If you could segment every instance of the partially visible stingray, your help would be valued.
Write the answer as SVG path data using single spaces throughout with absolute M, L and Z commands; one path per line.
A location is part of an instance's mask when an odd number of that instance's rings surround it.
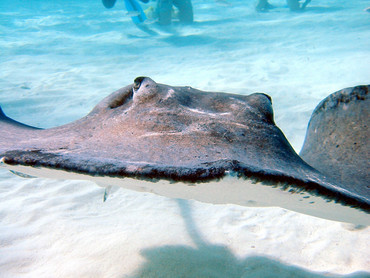
M 310 120 L 304 144 L 300 154 L 305 161 L 322 173 L 341 183 L 345 188 L 362 196 L 370 197 L 370 177 L 369 173 L 370 169 L 370 146 L 369 141 L 370 137 L 369 128 L 370 111 L 369 86 L 359 86 L 351 88 L 343 89 L 325 98 L 315 109 Z
M 108 185 L 119 185 L 126 188 L 151 192 L 170 197 L 190 199 L 213 203 L 231 203 L 249 206 L 278 206 L 319 217 L 358 224 L 369 224 L 370 199 L 368 195 L 359 194 L 322 174 L 307 164 L 296 154 L 283 134 L 274 122 L 271 98 L 264 94 L 240 95 L 200 91 L 189 87 L 174 87 L 157 83 L 146 77 L 135 78 L 134 83 L 115 92 L 104 99 L 86 116 L 72 123 L 49 129 L 37 129 L 12 120 L 0 110 L 0 155 L 3 165 L 10 170 L 36 176 L 70 179 L 88 179 Z

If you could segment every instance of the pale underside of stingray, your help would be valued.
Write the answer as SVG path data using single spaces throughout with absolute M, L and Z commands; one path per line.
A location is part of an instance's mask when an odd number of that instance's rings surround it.
M 345 185 L 311 167 L 296 154 L 283 134 L 274 122 L 271 98 L 264 94 L 240 95 L 199 91 L 190 87 L 174 87 L 156 83 L 149 78 L 139 77 L 134 83 L 115 92 L 104 99 L 86 116 L 70 124 L 48 129 L 39 129 L 24 125 L 9 118 L 0 109 L 0 155 L 3 166 L 14 171 L 36 176 L 70 179 L 89 179 L 101 184 L 122 186 L 131 189 L 151 192 L 170 197 L 192 199 L 213 203 L 231 203 L 250 206 L 278 206 L 319 217 L 358 224 L 369 225 L 369 191 L 352 190 L 352 185 Z

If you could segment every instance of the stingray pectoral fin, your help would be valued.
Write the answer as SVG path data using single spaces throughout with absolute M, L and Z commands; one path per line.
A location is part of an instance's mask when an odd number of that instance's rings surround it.
M 369 91 L 370 85 L 343 89 L 330 95 L 321 102 L 315 109 L 311 117 L 303 147 L 300 153 L 301 157 L 309 164 L 322 173 L 336 181 L 349 191 L 370 199 L 370 191 L 369 184 L 370 180 L 369 141 L 369 121 L 370 117 L 369 110 L 370 104 Z
M 0 108 L 0 127 L 3 132 L 4 130 L 4 128 L 9 128 L 11 127 L 21 129 L 40 129 L 38 128 L 21 123 L 12 119 L 5 115 L 5 114 L 3 111 L 1 105 Z
M 153 181 L 134 178 L 121 178 L 109 176 L 92 176 L 81 173 L 70 172 L 48 168 L 39 167 L 37 168 L 19 165 L 10 165 L 5 163 L 4 166 L 10 170 L 29 174 L 35 176 L 46 178 L 85 180 L 90 180 L 101 186 L 106 188 L 103 197 L 103 201 L 109 201 L 108 197 L 112 189 L 112 185 L 141 192 L 148 192 L 171 198 L 189 199 L 214 204 L 233 204 L 250 207 L 279 207 L 304 214 L 335 221 L 351 223 L 358 225 L 370 225 L 370 217 L 367 211 L 332 200 L 327 196 L 297 188 L 295 184 L 276 182 L 271 180 L 266 183 L 262 178 L 260 182 L 255 179 L 238 178 L 237 175 L 230 173 L 220 179 L 199 183 L 177 182 L 161 179 Z
M 40 131 L 40 129 L 35 127 L 24 124 L 14 120 L 5 115 L 5 114 L 0 106 L 0 131 L 1 129 L 0 136 L 0 155 L 7 150 L 16 148 L 17 144 L 24 139 L 28 139 L 32 137 Z

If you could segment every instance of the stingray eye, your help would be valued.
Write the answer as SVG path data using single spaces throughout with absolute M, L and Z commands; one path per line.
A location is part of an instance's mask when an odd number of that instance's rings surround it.
M 158 87 L 156 83 L 151 79 L 148 77 L 138 77 L 134 80 L 133 89 L 133 99 L 136 103 L 137 101 L 142 102 L 147 102 L 148 100 L 158 96 Z
M 140 87 L 142 83 L 147 77 L 137 77 L 134 81 L 134 87 L 133 85 L 134 90 L 138 90 Z

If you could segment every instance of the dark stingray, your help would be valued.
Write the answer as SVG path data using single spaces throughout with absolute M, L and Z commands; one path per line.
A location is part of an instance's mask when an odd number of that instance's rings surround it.
M 19 165 L 48 168 L 95 176 L 130 178 L 143 181 L 157 181 L 166 180 L 174 183 L 171 187 L 177 187 L 176 183 L 185 183 L 192 185 L 222 180 L 225 176 L 232 176 L 239 180 L 252 179 L 295 192 L 306 192 L 348 206 L 355 207 L 368 214 L 370 203 L 368 191 L 355 191 L 351 183 L 344 186 L 334 178 L 329 178 L 305 163 L 295 152 L 281 131 L 274 123 L 272 106 L 270 97 L 264 94 L 240 95 L 200 91 L 189 87 L 174 87 L 156 83 L 149 78 L 139 77 L 134 83 L 115 92 L 104 99 L 86 116 L 70 124 L 48 129 L 39 129 L 24 125 L 9 118 L 1 110 L 0 121 L 1 132 L 0 139 L 0 156 L 4 165 Z M 311 147 L 307 145 L 302 153 L 307 153 Z

